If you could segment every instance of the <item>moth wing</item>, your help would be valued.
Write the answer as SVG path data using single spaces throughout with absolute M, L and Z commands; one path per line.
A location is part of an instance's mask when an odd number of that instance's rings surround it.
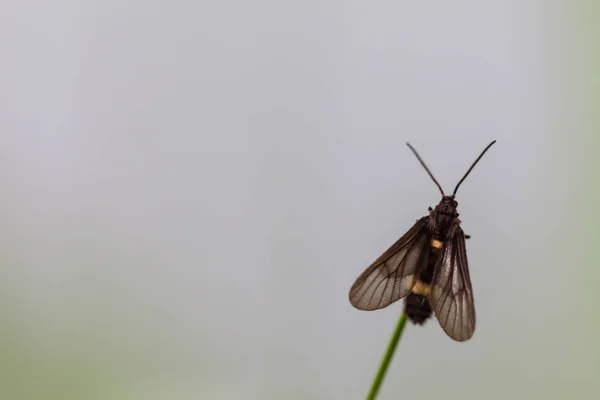
M 444 243 L 442 253 L 435 267 L 430 294 L 428 300 L 441 326 L 448 336 L 457 341 L 465 341 L 472 337 L 475 329 L 476 321 L 472 288 L 469 273 L 464 233 L 459 226 L 452 239 Z
M 413 227 L 409 230 L 362 273 L 357 279 L 351 288 L 349 294 L 349 300 L 355 308 L 363 310 L 374 310 L 383 308 L 409 294 L 421 271 L 427 267 L 431 235 L 427 227 L 427 217 L 423 217 L 417 221 Z

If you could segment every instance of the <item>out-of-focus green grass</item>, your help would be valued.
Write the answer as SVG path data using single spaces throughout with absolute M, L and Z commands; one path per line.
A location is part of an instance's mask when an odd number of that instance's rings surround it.
M 71 338 L 73 345 L 72 349 L 48 347 L 45 343 L 33 340 L 27 333 L 28 329 L 18 317 L 3 309 L 0 319 L 1 328 L 0 333 L 0 397 L 4 399 L 73 399 L 94 398 L 107 390 L 116 377 L 117 367 L 109 355 L 97 350 L 95 355 L 91 355 L 89 349 L 79 349 L 77 345 L 82 345 L 81 339 Z
M 576 247 L 581 253 L 573 255 L 573 265 L 566 265 L 565 268 L 578 269 L 577 263 L 581 263 L 585 266 L 581 270 L 586 271 L 585 284 L 581 287 L 585 292 L 582 297 L 588 304 L 582 304 L 582 309 L 591 310 L 582 317 L 587 319 L 588 332 L 582 332 L 583 341 L 571 344 L 586 354 L 592 354 L 588 359 L 593 361 L 582 367 L 590 369 L 589 376 L 594 377 L 595 385 L 593 389 L 596 398 L 600 397 L 600 317 L 600 290 L 598 286 L 600 279 L 600 253 L 598 249 L 600 245 L 600 23 L 600 2 L 590 1 L 580 8 L 580 19 L 583 23 L 579 27 L 579 41 L 573 45 L 578 47 L 584 62 L 573 70 L 583 74 L 574 78 L 581 86 L 580 98 L 577 102 L 581 119 L 580 124 L 574 127 L 577 131 L 565 132 L 565 135 L 584 135 L 585 139 L 581 142 L 584 146 L 581 150 L 581 157 L 572 161 L 580 166 L 581 175 L 578 179 L 584 187 L 581 198 L 577 195 L 573 207 L 576 211 L 577 219 L 574 223 L 575 231 L 583 241 Z M 574 388 L 574 394 L 578 394 L 578 389 Z
M 590 320 L 590 337 L 595 338 L 590 345 L 589 351 L 594 353 L 595 364 L 590 366 L 596 379 L 596 395 L 600 398 L 600 316 L 600 290 L 598 286 L 600 279 L 600 253 L 598 249 L 600 245 L 600 2 L 590 0 L 588 7 L 584 12 L 586 19 L 585 30 L 582 35 L 582 45 L 588 55 L 588 64 L 585 69 L 588 76 L 587 82 L 589 82 L 584 98 L 585 112 L 589 129 L 587 129 L 584 171 L 584 181 L 588 188 L 589 192 L 579 225 L 586 234 L 587 239 L 584 245 L 584 262 L 589 275 L 586 287 L 586 297 L 590 304 L 589 309 L 594 310 L 589 316 Z

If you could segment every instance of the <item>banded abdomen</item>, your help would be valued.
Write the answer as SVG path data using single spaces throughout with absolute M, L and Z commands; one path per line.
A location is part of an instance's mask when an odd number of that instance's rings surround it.
M 431 284 L 433 279 L 434 269 L 440 254 L 442 246 L 442 242 L 433 238 L 429 251 L 427 267 L 421 272 L 412 288 L 411 292 L 405 299 L 405 312 L 410 320 L 415 324 L 422 324 L 432 316 L 432 309 L 427 299 L 431 289 Z

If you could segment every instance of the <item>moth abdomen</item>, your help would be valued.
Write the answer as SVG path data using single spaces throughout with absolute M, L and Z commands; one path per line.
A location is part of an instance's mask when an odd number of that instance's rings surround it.
M 422 325 L 427 320 L 431 317 L 433 311 L 426 297 L 423 295 L 412 292 L 405 299 L 405 312 L 410 321 L 415 324 Z
M 416 324 L 422 325 L 425 321 L 431 317 L 432 313 L 432 309 L 427 299 L 431 291 L 431 284 L 433 279 L 434 269 L 439 257 L 440 251 L 443 245 L 441 241 L 433 238 L 430 243 L 427 266 L 419 275 L 411 289 L 411 293 L 405 298 L 405 312 L 410 321 Z

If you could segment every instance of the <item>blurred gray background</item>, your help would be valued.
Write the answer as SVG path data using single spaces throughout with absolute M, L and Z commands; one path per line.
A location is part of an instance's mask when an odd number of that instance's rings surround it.
M 0 17 L 0 193 L 0 398 L 17 399 L 363 399 L 400 312 L 401 303 L 376 312 L 361 312 L 349 306 L 348 289 L 362 270 L 440 200 L 439 192 L 404 143 L 415 145 L 446 191 L 450 191 L 486 144 L 499 140 L 461 187 L 457 197 L 464 230 L 473 237 L 467 244 L 478 319 L 474 338 L 464 344 L 451 341 L 433 319 L 424 328 L 407 327 L 379 398 L 512 399 L 598 399 L 600 370 L 597 273 L 598 199 L 598 59 L 594 12 L 576 2 L 466 1 L 453 2 L 349 1 L 241 2 L 71 1 L 6 3 Z

